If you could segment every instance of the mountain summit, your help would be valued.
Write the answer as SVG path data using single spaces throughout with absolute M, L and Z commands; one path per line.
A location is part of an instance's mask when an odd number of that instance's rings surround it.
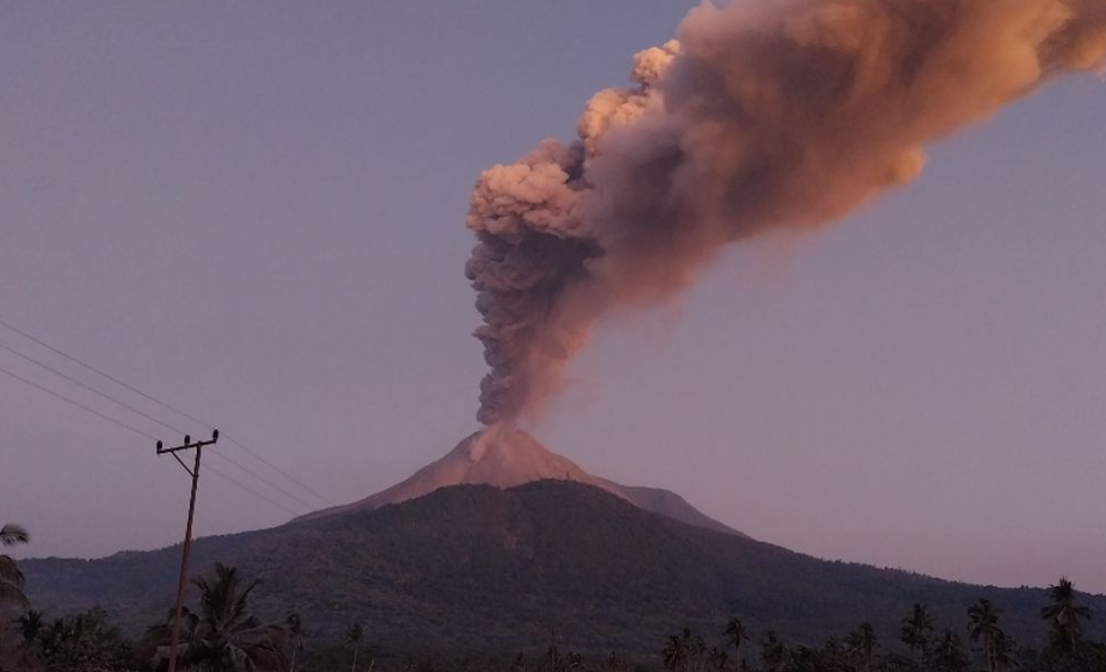
M 504 489 L 542 480 L 572 481 L 603 489 L 645 510 L 655 512 L 685 523 L 733 534 L 741 533 L 701 513 L 676 493 L 663 489 L 623 485 L 588 473 L 572 461 L 549 450 L 530 434 L 520 429 L 504 425 L 493 425 L 464 439 L 444 457 L 422 468 L 409 478 L 384 490 L 352 503 L 307 514 L 296 520 L 307 520 L 355 510 L 375 509 L 388 504 L 396 504 L 427 495 L 441 488 L 457 485 L 488 485 Z

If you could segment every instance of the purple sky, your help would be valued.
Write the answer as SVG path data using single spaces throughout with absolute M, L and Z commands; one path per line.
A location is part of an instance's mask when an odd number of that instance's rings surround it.
M 12 3 L 0 8 L 0 318 L 220 428 L 339 504 L 384 488 L 445 453 L 475 428 L 476 386 L 485 368 L 471 331 L 479 321 L 462 270 L 473 241 L 463 225 L 468 192 L 480 169 L 514 159 L 545 136 L 569 138 L 584 101 L 599 87 L 624 84 L 632 52 L 668 39 L 689 3 L 627 2 L 463 3 Z M 1058 81 L 1038 96 L 932 150 L 926 173 L 916 184 L 822 234 L 731 249 L 680 304 L 604 326 L 536 436 L 591 471 L 619 481 L 675 489 L 712 516 L 762 539 L 816 555 L 900 567 L 976 583 L 1047 584 L 1066 572 L 1079 587 L 1106 592 L 1106 446 L 1106 290 L 1105 91 L 1101 78 Z M 21 555 L 96 555 L 174 543 L 182 532 L 188 478 L 147 440 L 0 374 L 0 521 L 22 522 L 35 537 Z M 202 482 L 197 531 L 204 535 L 276 524 L 309 508 L 214 457 L 207 463 L 284 505 L 280 508 L 210 474 Z M 168 441 L 180 438 L 0 350 L 0 365 Z M 273 480 L 281 478 L 234 445 L 217 450 Z M 0 326 L 0 342 L 42 359 L 51 356 Z M 207 430 L 146 404 L 142 409 L 196 435 Z M 50 364 L 109 391 L 109 387 L 55 357 Z M 280 480 L 314 507 L 324 503 Z

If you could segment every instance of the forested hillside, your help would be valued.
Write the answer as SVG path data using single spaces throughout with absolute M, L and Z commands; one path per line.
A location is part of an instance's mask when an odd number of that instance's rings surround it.
M 827 635 L 843 636 L 863 621 L 872 621 L 885 641 L 896 639 L 900 621 L 915 602 L 925 602 L 940 628 L 964 632 L 967 606 L 984 596 L 1003 609 L 1003 628 L 1022 643 L 1040 643 L 1044 634 L 1038 610 L 1049 598 L 1043 589 L 998 589 L 948 582 L 902 572 L 816 559 L 764 543 L 688 525 L 640 509 L 602 490 L 576 483 L 543 481 L 505 490 L 484 486 L 452 486 L 404 504 L 292 523 L 274 529 L 197 540 L 193 550 L 193 573 L 207 572 L 217 560 L 265 581 L 254 597 L 259 614 L 278 620 L 291 610 L 300 612 L 319 638 L 338 638 L 350 622 L 360 619 L 376 644 L 395 650 L 444 651 L 513 651 L 541 647 L 554 628 L 564 645 L 580 651 L 654 653 L 660 640 L 684 627 L 710 632 L 731 616 L 739 617 L 760 633 L 772 629 L 790 642 L 820 645 Z M 132 632 L 162 617 L 170 604 L 179 558 L 178 547 L 149 552 L 130 552 L 95 561 L 48 559 L 23 562 L 28 594 L 37 606 L 58 614 L 98 604 Z M 1106 598 L 1089 596 L 1084 601 L 1098 611 L 1106 609 Z M 1102 623 L 1092 625 L 1087 634 L 1099 636 Z

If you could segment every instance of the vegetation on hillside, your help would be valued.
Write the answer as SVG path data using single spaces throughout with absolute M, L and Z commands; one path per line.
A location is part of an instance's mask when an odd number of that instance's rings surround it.
M 552 632 L 546 650 L 473 656 L 427 656 L 416 650 L 405 652 L 370 649 L 367 663 L 360 655 L 368 634 L 360 620 L 350 624 L 341 643 L 323 643 L 315 650 L 306 650 L 303 619 L 293 613 L 281 624 L 262 625 L 249 611 L 248 598 L 259 582 L 245 579 L 236 568 L 216 564 L 211 575 L 193 580 L 201 592 L 198 607 L 184 616 L 178 670 L 194 672 L 294 672 L 298 654 L 307 653 L 299 669 L 309 672 L 387 672 L 472 672 L 479 670 L 510 672 L 727 672 L 1003 672 L 1106 672 L 1106 644 L 1085 638 L 1079 622 L 1091 618 L 1070 581 L 1063 577 L 1050 591 L 1051 601 L 1039 611 L 1049 644 L 1042 650 L 1019 645 L 1002 629 L 1002 610 L 983 597 L 966 610 L 960 628 L 938 623 L 924 604 L 916 603 L 901 620 L 900 636 L 894 641 L 882 642 L 872 624 L 864 621 L 842 637 L 828 633 L 821 646 L 790 645 L 771 629 L 756 636 L 740 618 L 732 618 L 715 630 L 701 635 L 687 627 L 667 637 L 653 656 L 629 656 L 615 652 L 599 658 L 560 649 Z M 18 642 L 0 653 L 0 670 L 31 672 L 156 672 L 167 668 L 169 622 L 153 623 L 139 641 L 126 641 L 100 610 L 49 620 L 40 612 L 29 609 L 6 624 L 4 635 Z
M 251 607 L 263 622 L 282 622 L 290 609 L 300 614 L 315 639 L 339 640 L 352 621 L 361 618 L 373 641 L 397 649 L 429 652 L 531 650 L 544 644 L 552 627 L 579 652 L 593 657 L 615 650 L 634 656 L 654 652 L 659 640 L 686 627 L 700 633 L 715 629 L 717 621 L 734 615 L 762 633 L 771 628 L 784 641 L 811 645 L 830 632 L 848 633 L 862 614 L 883 642 L 898 638 L 901 617 L 919 601 L 939 623 L 957 622 L 980 596 L 1003 608 L 1003 627 L 1016 641 L 1043 647 L 1039 613 L 1048 596 L 1042 589 L 999 589 L 943 581 L 905 572 L 839 562 L 826 562 L 767 544 L 685 525 L 639 509 L 610 494 L 581 484 L 543 481 L 504 491 L 484 486 L 451 487 L 402 505 L 336 515 L 261 531 L 196 540 L 192 553 L 194 567 L 209 567 L 220 561 L 264 581 L 265 589 L 250 595 Z M 141 625 L 161 619 L 178 570 L 179 548 L 123 553 L 97 561 L 49 559 L 24 562 L 28 593 L 38 608 L 54 613 L 74 613 L 100 604 L 131 637 L 141 635 Z M 1106 609 L 1106 598 L 1087 596 L 1084 604 L 1099 611 Z
M 193 672 L 300 672 L 457 671 L 781 672 L 1106 672 L 1106 647 L 1089 627 L 1092 607 L 1103 607 L 1101 597 L 1080 595 L 1065 577 L 1047 590 L 1002 590 L 945 582 L 900 572 L 817 560 L 762 543 L 689 527 L 642 511 L 584 485 L 539 483 L 508 491 L 477 487 L 451 488 L 411 503 L 241 535 L 198 541 L 192 599 L 184 616 L 178 670 Z M 165 617 L 168 580 L 163 581 L 152 613 L 117 608 L 135 601 L 128 591 L 157 575 L 175 549 L 152 553 L 128 553 L 100 562 L 34 561 L 26 582 L 10 557 L 6 576 L 13 586 L 26 587 L 33 603 L 10 601 L 0 629 L 0 672 L 158 672 L 167 668 L 170 620 Z M 79 569 L 52 587 L 70 586 L 77 592 L 113 587 L 126 599 L 70 611 L 36 601 L 35 582 L 42 567 L 61 562 Z

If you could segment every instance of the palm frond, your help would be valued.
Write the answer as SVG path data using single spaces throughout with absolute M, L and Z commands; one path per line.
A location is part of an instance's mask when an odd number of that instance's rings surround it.
M 13 559 L 6 555 L 0 555 L 0 581 L 4 581 L 13 584 L 18 587 L 22 586 L 24 582 L 24 576 Z
M 0 604 L 12 604 L 17 606 L 22 609 L 29 608 L 29 602 L 26 596 L 18 586 L 12 583 L 5 581 L 0 581 Z
M 30 539 L 29 533 L 21 526 L 9 523 L 0 528 L 0 541 L 3 545 L 8 546 L 20 543 L 28 543 Z

